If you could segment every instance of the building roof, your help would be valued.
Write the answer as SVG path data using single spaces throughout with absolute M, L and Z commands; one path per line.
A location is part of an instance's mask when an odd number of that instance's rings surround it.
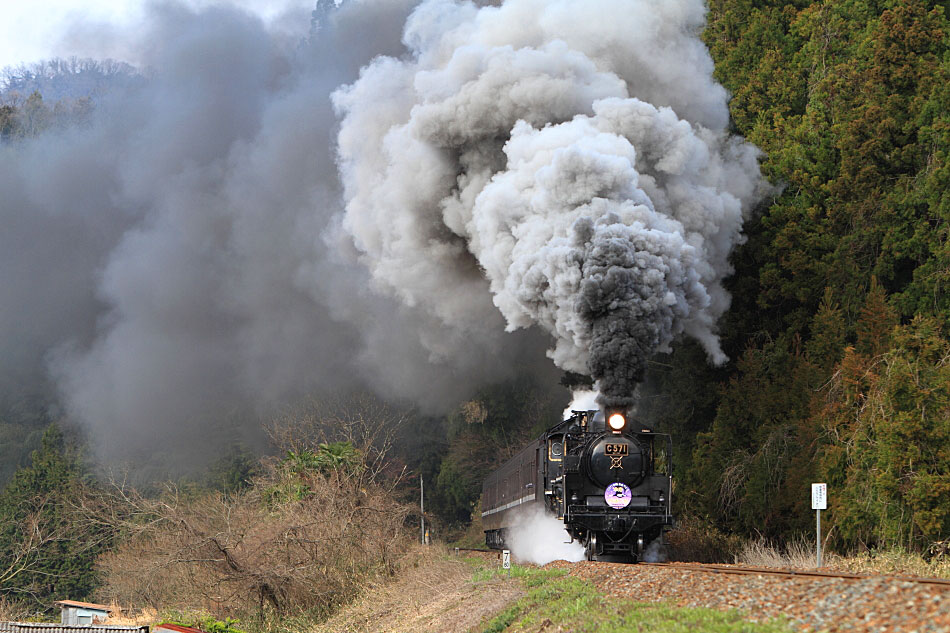
M 68 600 L 61 600 L 54 602 L 54 605 L 65 607 L 75 607 L 110 612 L 114 610 L 113 608 L 107 605 Z
M 152 631 L 157 631 L 161 629 L 165 629 L 179 633 L 204 633 L 198 629 L 174 624 L 163 623 L 154 626 Z

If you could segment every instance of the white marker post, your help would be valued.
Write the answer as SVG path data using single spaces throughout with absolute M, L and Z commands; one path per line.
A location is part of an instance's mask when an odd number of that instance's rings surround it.
M 510 550 L 506 549 L 502 551 L 502 566 L 504 570 L 507 570 L 508 576 L 510 579 L 511 570 L 511 555 Z
M 816 559 L 817 567 L 821 568 L 821 540 L 820 513 L 822 509 L 827 509 L 827 484 L 823 483 L 812 483 L 812 509 L 816 510 L 816 527 L 817 531 L 816 538 Z

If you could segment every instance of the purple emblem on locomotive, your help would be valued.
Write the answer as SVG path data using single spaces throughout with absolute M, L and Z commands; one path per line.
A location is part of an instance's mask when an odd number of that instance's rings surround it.
M 611 508 L 618 509 L 624 508 L 630 503 L 632 495 L 631 489 L 625 484 L 620 482 L 609 484 L 605 491 L 605 498 L 607 503 Z

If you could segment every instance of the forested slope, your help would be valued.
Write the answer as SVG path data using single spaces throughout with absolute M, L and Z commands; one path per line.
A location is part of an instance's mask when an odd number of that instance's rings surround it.
M 722 328 L 734 362 L 715 393 L 715 416 L 710 428 L 698 436 L 684 491 L 688 509 L 708 514 L 724 527 L 783 536 L 805 528 L 812 519 L 805 506 L 809 481 L 829 481 L 833 538 L 843 543 L 923 545 L 950 534 L 950 389 L 947 379 L 950 257 L 947 248 L 949 103 L 946 7 L 936 2 L 768 2 L 713 0 L 705 39 L 715 59 L 717 77 L 732 93 L 731 112 L 737 131 L 763 149 L 763 169 L 784 191 L 747 229 L 749 240 L 735 256 L 736 273 L 731 282 L 734 304 Z M 697 399 L 708 398 L 708 384 L 698 384 Z
M 950 115 L 950 59 L 945 2 L 711 0 L 704 38 L 716 63 L 716 77 L 730 92 L 734 130 L 762 149 L 762 169 L 778 190 L 745 224 L 746 242 L 733 254 L 732 306 L 720 324 L 723 348 L 732 360 L 713 368 L 696 342 L 679 341 L 671 354 L 651 359 L 638 414 L 674 435 L 676 444 L 676 500 L 680 517 L 701 516 L 725 531 L 787 539 L 812 529 L 808 483 L 828 481 L 831 507 L 823 522 L 832 543 L 843 549 L 900 545 L 918 550 L 950 536 L 950 262 L 948 243 Z M 428 508 L 439 537 L 475 514 L 482 476 L 559 416 L 569 394 L 552 380 L 534 375 L 487 388 L 443 418 L 418 417 L 392 451 L 414 476 L 399 494 L 414 504 L 418 494 L 415 472 L 424 476 Z M 20 512 L 16 494 L 30 489 L 26 455 L 39 445 L 40 428 L 58 415 L 53 398 L 18 387 L 0 405 L 0 485 L 20 466 L 24 467 L 7 492 L 6 517 Z M 92 102 L 45 99 L 39 92 L 0 104 L 0 143 L 19 143 L 45 129 L 84 124 Z M 9 532 L 0 546 L 13 546 L 21 534 Z M 91 591 L 92 581 L 72 591 Z

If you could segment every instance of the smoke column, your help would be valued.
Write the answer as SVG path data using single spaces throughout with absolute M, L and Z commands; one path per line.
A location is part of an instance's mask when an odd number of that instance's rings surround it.
M 339 223 L 343 207 L 334 150 L 337 124 L 329 94 L 358 77 L 359 69 L 378 54 L 403 55 L 401 34 L 413 0 L 352 0 L 333 10 L 326 1 L 314 34 L 308 35 L 313 4 L 303 0 L 273 24 L 237 8 L 220 5 L 198 9 L 174 2 L 150 3 L 140 24 L 128 32 L 85 23 L 72 24 L 66 40 L 97 42 L 128 53 L 143 77 L 104 89 L 87 121 L 0 146 L 0 370 L 0 401 L 51 383 L 65 414 L 88 430 L 99 457 L 140 462 L 155 454 L 167 466 L 198 465 L 215 457 L 214 448 L 261 427 L 259 420 L 300 398 L 358 388 L 419 403 L 425 412 L 444 411 L 490 380 L 504 380 L 518 363 L 545 361 L 537 335 L 506 336 L 499 313 L 467 334 L 389 296 L 372 292 L 372 281 L 348 242 L 329 229 Z
M 701 0 L 509 0 L 497 7 L 445 0 L 347 0 L 337 8 L 322 0 L 316 28 L 309 36 L 310 8 L 297 1 L 271 22 L 224 4 L 194 8 L 178 2 L 151 2 L 134 28 L 73 23 L 62 41 L 120 53 L 143 74 L 103 92 L 85 122 L 0 146 L 0 401 L 32 381 L 52 384 L 65 413 L 89 429 L 98 454 L 136 459 L 164 450 L 163 462 L 199 463 L 213 443 L 238 434 L 237 417 L 257 426 L 256 418 L 308 394 L 364 387 L 442 412 L 483 384 L 505 379 L 517 364 L 539 373 L 559 368 L 594 376 L 603 404 L 629 403 L 648 357 L 684 334 L 700 340 L 714 363 L 723 361 L 714 325 L 730 301 L 721 284 L 744 217 L 764 191 L 753 147 L 728 134 L 727 93 L 712 80 L 712 61 L 698 37 L 705 15 Z
M 343 119 L 339 137 L 340 164 L 347 205 L 340 229 L 351 236 L 378 289 L 462 332 L 504 317 L 507 331 L 538 326 L 554 338 L 548 354 L 561 369 L 592 375 L 604 406 L 630 406 L 648 358 L 684 333 L 699 340 L 713 363 L 724 362 L 714 325 L 730 302 L 721 280 L 730 273 L 729 252 L 741 239 L 742 219 L 765 192 L 754 147 L 728 134 L 727 94 L 712 78 L 712 61 L 697 35 L 704 21 L 704 4 L 698 0 L 657 3 L 645 0 L 509 0 L 495 8 L 448 0 L 425 0 L 410 16 L 402 39 L 409 50 L 408 58 L 381 57 L 362 70 L 359 80 L 335 93 L 334 102 Z

